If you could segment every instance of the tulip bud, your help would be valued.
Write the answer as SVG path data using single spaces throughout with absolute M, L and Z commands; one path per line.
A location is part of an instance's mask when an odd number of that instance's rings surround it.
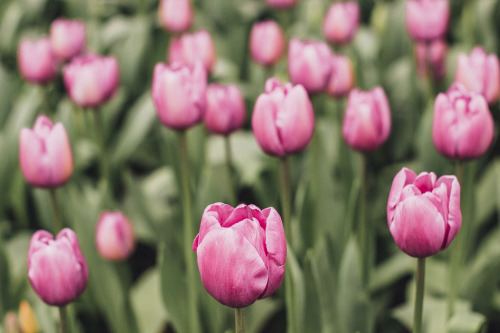
M 59 59 L 68 60 L 79 54 L 84 50 L 86 43 L 86 30 L 84 21 L 78 20 L 57 19 L 50 25 L 50 40 L 54 53 Z
M 471 52 L 469 56 L 463 53 L 459 54 L 457 64 L 455 75 L 455 81 L 461 83 L 469 90 L 483 95 L 488 103 L 490 104 L 496 101 L 500 94 L 500 67 L 498 57 L 494 54 L 487 54 L 482 47 L 476 46 Z
M 447 30 L 449 20 L 450 12 L 448 0 L 406 0 L 405 14 L 406 26 L 409 36 L 416 41 L 428 41 L 439 38 L 443 38 Z
M 71 229 L 65 228 L 59 232 L 55 240 L 49 232 L 42 230 L 37 231 L 32 237 L 30 243 L 28 253 L 28 276 L 33 289 L 44 302 L 50 305 L 61 306 L 65 305 L 73 301 L 82 294 L 86 286 L 88 278 L 88 270 L 86 261 L 80 249 L 79 243 L 76 235 Z
M 95 242 L 98 252 L 102 258 L 112 261 L 121 261 L 127 259 L 133 251 L 135 247 L 135 234 L 132 224 L 124 214 L 118 211 L 114 212 L 104 211 L 99 217 L 96 228 Z
M 53 125 L 50 119 L 43 115 L 39 115 L 32 130 L 24 127 L 21 131 L 19 142 L 19 159 L 22 172 L 28 183 L 34 186 L 41 187 L 55 187 L 63 185 L 71 178 L 73 171 L 73 157 L 71 148 L 66 131 L 62 123 L 57 123 Z
M 207 30 L 200 30 L 192 34 L 184 33 L 180 38 L 174 37 L 170 40 L 168 52 L 168 62 L 171 64 L 175 62 L 178 62 L 184 65 L 193 66 L 197 62 L 201 62 L 208 73 L 212 72 L 216 59 L 216 51 L 211 36 Z
M 291 83 L 281 84 L 276 78 L 271 78 L 267 80 L 265 87 L 265 92 L 259 96 L 255 104 L 254 111 L 252 117 L 252 128 L 257 142 L 266 153 L 282 157 L 286 155 L 301 151 L 307 146 L 312 138 L 314 127 L 314 117 L 312 105 L 304 88 L 300 85 L 293 86 Z
M 241 204 L 235 208 L 222 203 L 216 203 L 206 207 L 202 216 L 200 230 L 193 243 L 193 250 L 197 252 L 197 260 L 202 282 L 208 293 L 218 301 L 227 306 L 235 308 L 245 307 L 274 293 L 283 280 L 287 250 L 285 235 L 281 218 L 273 207 L 260 210 L 257 206 Z
M 210 84 L 207 90 L 207 105 L 204 117 L 205 125 L 211 132 L 224 135 L 228 135 L 237 130 L 243 126 L 246 118 L 246 109 L 244 101 L 239 88 L 235 85 L 230 85 L 224 86 L 217 84 Z
M 421 77 L 426 77 L 429 73 L 435 80 L 439 80 L 444 77 L 446 68 L 445 64 L 447 49 L 447 45 L 445 41 L 441 39 L 436 39 L 429 42 L 417 42 L 415 45 L 415 54 L 417 65 L 417 74 Z
M 417 176 L 411 169 L 403 168 L 394 178 L 388 199 L 387 214 L 389 229 L 396 243 L 401 250 L 411 256 L 420 258 L 430 256 L 448 247 L 458 232 L 462 222 L 460 206 L 460 185 L 455 176 L 443 176 L 436 180 L 436 174 L 424 172 Z
M 257 22 L 252 26 L 249 45 L 250 53 L 253 60 L 257 63 L 264 66 L 271 66 L 277 63 L 283 55 L 285 47 L 285 36 L 283 30 L 275 21 L 269 20 L 267 21 Z
M 39 332 L 37 319 L 30 305 L 26 300 L 22 300 L 19 305 L 19 323 L 21 330 L 21 332 L 26 333 L 35 333 Z
M 432 133 L 433 141 L 436 148 L 440 153 L 452 159 L 467 160 L 477 158 L 484 154 L 491 144 L 493 139 L 494 131 L 494 122 L 486 101 L 482 95 L 472 92 L 467 91 L 463 85 L 459 83 L 454 83 L 445 94 L 441 93 L 437 96 L 434 105 L 434 113 Z
M 176 33 L 181 33 L 189 29 L 193 22 L 193 9 L 191 4 L 189 0 L 161 0 L 160 3 L 158 13 L 159 20 L 164 29 L 171 32 Z
M 323 34 L 328 41 L 338 44 L 345 44 L 350 42 L 354 37 L 357 31 L 359 25 L 360 13 L 359 6 L 357 1 L 348 1 L 346 2 L 335 2 L 330 5 L 323 22 Z
M 117 60 L 114 56 L 103 57 L 93 53 L 89 53 L 84 55 L 73 58 L 71 62 L 65 66 L 63 72 L 65 87 L 70 97 L 75 104 L 81 107 L 97 107 L 109 100 L 118 88 L 119 80 L 119 68 Z
M 266 0 L 266 2 L 271 8 L 278 9 L 287 9 L 292 7 L 299 1 L 297 0 Z
M 354 87 L 355 83 L 355 76 L 352 64 L 349 58 L 340 54 L 332 54 L 331 61 L 331 73 L 329 81 L 326 89 L 326 93 L 333 97 L 339 98 L 344 96 Z
M 373 151 L 386 141 L 390 133 L 391 123 L 390 107 L 384 90 L 378 86 L 367 92 L 357 89 L 353 89 L 350 93 L 348 99 L 342 127 L 342 134 L 344 139 L 349 146 L 354 149 L 363 152 Z
M 205 69 L 201 63 L 197 62 L 193 67 L 182 66 L 181 64 L 175 63 L 169 66 L 163 63 L 157 63 L 154 69 L 152 88 L 152 95 L 158 116 L 163 124 L 168 127 L 178 130 L 183 130 L 195 125 L 203 119 L 203 115 L 206 107 L 206 93 L 207 81 Z
M 19 45 L 17 54 L 19 70 L 24 79 L 32 83 L 43 84 L 48 82 L 55 78 L 58 68 L 58 62 L 52 48 L 48 37 L 43 37 L 34 41 L 27 39 L 22 39 Z

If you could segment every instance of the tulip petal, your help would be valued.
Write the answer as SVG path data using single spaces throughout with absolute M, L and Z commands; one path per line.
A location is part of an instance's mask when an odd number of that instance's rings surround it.
M 393 181 L 390 191 L 388 199 L 387 210 L 387 214 L 389 226 L 390 226 L 393 220 L 396 205 L 399 203 L 402 191 L 405 186 L 409 184 L 414 183 L 413 182 L 417 175 L 411 170 L 407 168 L 402 168 L 396 175 Z

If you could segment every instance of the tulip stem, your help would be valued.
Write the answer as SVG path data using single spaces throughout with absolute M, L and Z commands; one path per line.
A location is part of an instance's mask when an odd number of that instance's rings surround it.
M 285 236 L 287 240 L 288 244 L 292 245 L 291 224 L 291 217 L 290 219 L 291 211 L 291 195 L 290 174 L 289 157 L 285 156 L 281 158 L 281 195 L 282 213 L 285 232 Z
M 237 186 L 236 179 L 232 163 L 232 159 L 231 146 L 230 138 L 228 135 L 224 137 L 225 148 L 226 154 L 226 162 L 228 177 L 230 192 L 231 199 L 233 203 L 233 204 L 237 205 Z
M 371 233 L 368 229 L 369 225 L 367 222 L 366 213 L 367 191 L 367 158 L 366 154 L 361 154 L 361 193 L 359 222 L 358 226 L 359 234 L 359 239 L 361 250 L 362 273 L 362 277 L 363 285 L 367 285 L 369 281 L 370 271 L 370 264 L 371 260 L 369 259 L 371 255 L 371 239 L 369 239 Z
M 107 164 L 106 155 L 106 151 L 104 139 L 104 134 L 102 116 L 99 110 L 92 110 L 91 113 L 93 114 L 95 125 L 96 134 L 97 138 L 96 139 L 99 147 L 100 159 L 100 181 L 104 189 L 106 189 L 108 184 L 107 182 L 108 180 Z
M 60 333 L 67 333 L 69 332 L 68 328 L 67 313 L 66 306 L 59 306 L 60 322 Z
M 238 333 L 244 333 L 245 331 L 245 315 L 244 308 L 235 308 L 235 332 Z
M 56 194 L 56 190 L 53 188 L 49 189 L 52 211 L 53 211 L 54 223 L 54 232 L 57 234 L 63 227 L 61 216 L 58 203 Z
M 424 293 L 425 271 L 425 257 L 417 259 L 416 282 L 416 286 L 415 303 L 413 323 L 414 323 L 413 328 L 413 333 L 421 333 L 422 321 L 423 303 Z

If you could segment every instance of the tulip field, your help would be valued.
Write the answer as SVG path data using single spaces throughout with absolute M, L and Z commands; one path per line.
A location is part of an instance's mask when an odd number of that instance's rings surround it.
M 137 333 L 500 333 L 500 111 L 500 0 L 239 0 L 1 0 L 0 5 L 0 311 L 0 332 L 11 333 Z

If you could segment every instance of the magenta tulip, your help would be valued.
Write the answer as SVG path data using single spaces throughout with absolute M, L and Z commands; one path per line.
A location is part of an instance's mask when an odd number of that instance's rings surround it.
M 216 51 L 211 36 L 207 30 L 200 30 L 192 34 L 184 33 L 180 38 L 174 37 L 170 40 L 168 52 L 168 62 L 171 63 L 178 62 L 184 65 L 192 66 L 197 62 L 201 62 L 208 73 L 211 73 L 215 64 L 216 58 Z
M 343 55 L 339 54 L 332 54 L 331 61 L 331 73 L 329 81 L 326 89 L 326 93 L 333 97 L 339 98 L 344 96 L 348 94 L 350 90 L 354 87 L 355 83 L 355 74 L 350 59 Z
M 249 47 L 251 58 L 257 63 L 264 66 L 271 66 L 277 63 L 282 58 L 285 48 L 285 36 L 283 30 L 275 21 L 269 20 L 267 21 L 257 22 L 252 27 L 250 36 Z
M 86 32 L 85 23 L 80 20 L 69 20 L 60 18 L 53 21 L 50 27 L 50 40 L 54 53 L 59 59 L 68 60 L 84 51 L 86 44 Z
M 28 183 L 34 186 L 47 188 L 60 186 L 66 183 L 72 176 L 74 164 L 71 146 L 65 129 L 62 123 L 57 123 L 53 125 L 50 119 L 44 115 L 40 115 L 36 120 L 33 129 L 24 128 L 21 130 L 19 142 L 19 159 L 22 172 Z
M 87 284 L 88 276 L 88 269 L 86 261 L 80 249 L 79 243 L 76 235 L 71 229 L 65 228 L 59 232 L 55 240 L 49 232 L 40 230 L 33 234 L 30 243 L 28 253 L 28 274 L 29 280 L 34 290 L 44 302 L 50 305 L 63 306 L 73 301 L 83 293 Z
M 244 125 L 246 118 L 246 107 L 241 93 L 239 89 L 236 85 L 229 85 L 225 86 L 217 84 L 210 84 L 207 89 L 207 105 L 204 117 L 204 121 L 207 128 L 214 133 L 223 135 L 227 135 L 239 129 Z
M 299 1 L 297 0 L 266 0 L 266 3 L 271 7 L 275 9 L 287 9 L 292 7 Z
M 441 39 L 436 39 L 429 42 L 417 42 L 415 45 L 415 54 L 417 65 L 417 74 L 421 77 L 425 77 L 429 75 L 436 80 L 440 80 L 445 76 L 446 66 L 445 62 L 447 50 L 447 45 L 445 41 Z
M 105 211 L 100 214 L 96 228 L 95 241 L 98 252 L 102 258 L 111 261 L 121 261 L 127 259 L 133 251 L 135 247 L 135 235 L 132 223 L 128 219 L 124 214 L 118 211 L 115 212 Z
M 406 3 L 405 14 L 406 26 L 409 36 L 416 41 L 428 41 L 439 38 L 443 38 L 447 30 L 449 21 L 450 11 L 448 0 L 407 0 Z
M 460 207 L 460 185 L 455 176 L 443 176 L 436 180 L 436 174 L 424 172 L 417 176 L 411 169 L 403 168 L 394 178 L 388 199 L 387 214 L 389 229 L 398 247 L 410 256 L 421 258 L 432 255 L 448 247 L 460 229 L 462 218 Z
M 440 153 L 452 159 L 467 160 L 477 158 L 484 154 L 491 144 L 493 139 L 494 131 L 494 122 L 486 101 L 482 95 L 466 90 L 462 84 L 458 83 L 454 83 L 445 94 L 441 92 L 437 97 L 434 104 L 434 113 L 432 133 L 433 141 L 436 148 Z
M 19 69 L 21 74 L 24 79 L 32 83 L 40 84 L 44 84 L 54 79 L 57 74 L 59 64 L 55 55 L 48 37 L 43 37 L 34 41 L 27 39 L 22 39 L 19 45 L 17 57 Z
M 284 274 L 287 249 L 286 241 L 281 217 L 273 207 L 260 210 L 257 206 L 240 204 L 237 208 L 221 203 L 216 203 L 206 207 L 202 216 L 200 230 L 193 243 L 193 250 L 197 252 L 197 260 L 202 282 L 208 293 L 221 303 L 227 306 L 235 308 L 245 307 L 260 299 L 266 298 L 275 292 L 282 282 Z
M 359 27 L 360 13 L 359 5 L 357 1 L 349 1 L 345 2 L 335 2 L 330 5 L 323 22 L 323 34 L 328 41 L 337 44 L 345 44 L 350 42 L 354 37 Z
M 181 33 L 187 31 L 191 26 L 193 22 L 193 9 L 191 4 L 189 0 L 161 0 L 160 3 L 158 13 L 159 20 L 164 29 L 171 32 L 176 33 Z

